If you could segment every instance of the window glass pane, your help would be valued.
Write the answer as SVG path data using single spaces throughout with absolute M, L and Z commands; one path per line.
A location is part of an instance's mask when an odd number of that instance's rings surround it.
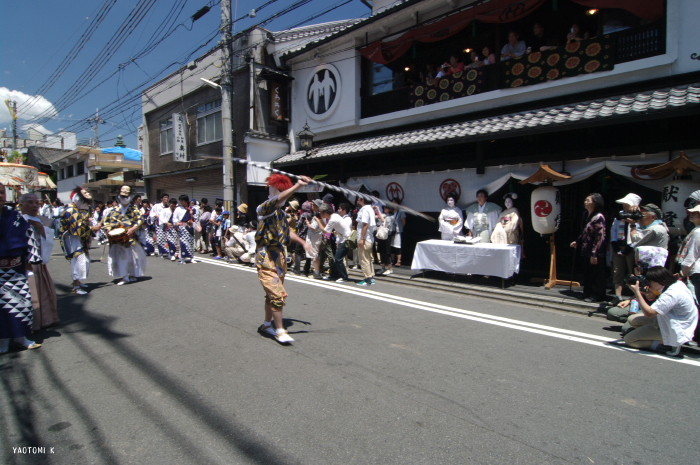
M 206 119 L 206 138 L 207 142 L 214 140 L 214 133 L 215 123 L 214 119 L 215 115 L 212 114 L 205 117 Z
M 214 114 L 215 120 L 214 124 L 215 128 L 215 139 L 218 140 L 222 139 L 222 112 L 218 112 Z
M 173 144 L 174 140 L 173 135 L 173 129 L 169 129 L 166 131 L 167 145 L 167 151 L 170 152 L 173 150 Z
M 373 64 L 373 94 L 376 94 L 389 91 L 393 89 L 393 71 L 385 66 L 380 64 Z
M 166 153 L 167 151 L 167 140 L 166 131 L 161 131 L 160 135 L 161 139 L 160 145 L 161 149 L 161 153 Z
M 73 177 L 73 171 L 74 167 L 72 165 L 68 167 L 67 168 L 67 177 Z
M 206 142 L 205 133 L 205 128 L 206 124 L 205 122 L 205 118 L 200 118 L 198 119 L 197 120 L 197 143 L 199 144 L 203 144 Z

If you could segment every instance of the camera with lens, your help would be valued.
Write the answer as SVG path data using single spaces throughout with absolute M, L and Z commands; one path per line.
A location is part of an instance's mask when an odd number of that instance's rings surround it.
M 625 284 L 638 284 L 640 289 L 644 289 L 648 287 L 648 281 L 645 275 L 635 275 L 631 274 L 627 276 L 626 276 L 624 280 Z
M 643 218 L 643 215 L 641 211 L 628 212 L 620 211 L 617 215 L 616 219 L 620 220 L 631 219 L 635 221 L 638 221 Z

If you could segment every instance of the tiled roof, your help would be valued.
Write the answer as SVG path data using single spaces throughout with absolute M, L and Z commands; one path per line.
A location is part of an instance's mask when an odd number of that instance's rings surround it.
M 379 12 L 376 12 L 370 16 L 351 20 L 344 26 L 319 36 L 303 42 L 283 52 L 282 56 L 289 54 L 295 54 L 313 46 L 314 44 L 333 37 L 341 35 L 351 28 L 363 26 L 394 12 L 404 7 L 411 6 L 407 3 L 415 3 L 421 0 L 397 0 Z
M 34 157 L 36 162 L 42 165 L 49 165 L 63 158 L 74 150 L 59 149 L 53 148 L 49 148 L 37 146 L 32 146 L 28 148 L 28 153 L 31 153 Z
M 363 19 L 350 19 L 317 24 L 308 26 L 304 26 L 292 29 L 276 32 L 274 32 L 275 43 L 281 43 L 316 36 L 323 36 L 320 38 L 325 38 L 326 36 L 343 30 L 361 21 Z
M 367 138 L 319 147 L 309 152 L 308 158 L 303 150 L 285 155 L 274 161 L 275 165 L 293 163 L 303 159 L 311 160 L 384 149 L 402 148 L 452 139 L 463 140 L 484 135 L 493 135 L 504 132 L 514 133 L 537 128 L 543 129 L 557 125 L 572 125 L 580 122 L 613 119 L 642 113 L 651 114 L 700 103 L 700 83 L 689 85 L 643 92 L 635 94 L 613 97 L 607 99 L 582 102 L 574 105 L 565 105 L 518 113 L 450 124 Z
M 280 136 L 254 130 L 250 130 L 244 135 L 250 137 L 257 139 L 267 140 L 281 142 L 289 142 L 288 138 L 284 136 Z

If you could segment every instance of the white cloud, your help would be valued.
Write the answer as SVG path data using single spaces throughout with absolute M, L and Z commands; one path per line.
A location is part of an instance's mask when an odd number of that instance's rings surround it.
M 34 102 L 32 106 L 20 111 L 19 120 L 27 120 L 44 113 L 46 111 L 50 112 L 45 116 L 56 116 L 57 112 L 52 104 L 42 96 L 38 96 L 35 102 L 33 97 L 20 91 L 12 91 L 5 87 L 0 87 L 0 123 L 7 123 L 12 121 L 12 117 L 9 110 L 5 104 L 6 99 L 17 102 L 18 109 L 26 101 L 30 99 Z
M 51 131 L 47 129 L 43 126 L 38 124 L 25 124 L 18 128 L 22 131 L 26 131 L 31 128 L 36 130 L 42 134 L 53 134 L 53 131 Z

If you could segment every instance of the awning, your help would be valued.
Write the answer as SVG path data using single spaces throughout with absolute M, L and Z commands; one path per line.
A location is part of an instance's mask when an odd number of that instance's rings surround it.
M 620 124 L 643 116 L 646 120 L 671 116 L 674 112 L 700 108 L 700 82 L 690 85 L 680 86 L 617 96 L 601 100 L 594 100 L 481 119 L 430 127 L 321 146 L 307 152 L 299 151 L 282 156 L 273 162 L 273 166 L 280 166 L 362 156 L 377 153 L 450 144 L 455 144 L 518 136 L 527 133 L 543 133 L 587 125 Z
M 39 176 L 38 181 L 39 189 L 44 190 L 55 190 L 57 187 L 46 173 L 40 172 L 38 174 Z

